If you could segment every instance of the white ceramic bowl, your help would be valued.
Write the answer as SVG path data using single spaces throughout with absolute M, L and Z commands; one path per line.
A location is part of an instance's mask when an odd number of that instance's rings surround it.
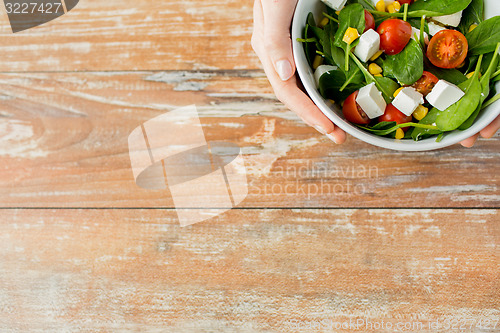
M 500 113 L 500 100 L 487 107 L 480 115 L 469 129 L 462 131 L 457 130 L 447 133 L 439 143 L 434 136 L 420 141 L 406 140 L 398 140 L 377 136 L 362 130 L 345 120 L 341 111 L 338 105 L 333 105 L 322 97 L 316 88 L 313 75 L 313 71 L 310 67 L 306 59 L 302 43 L 297 42 L 297 38 L 301 38 L 308 13 L 312 12 L 317 19 L 325 9 L 325 5 L 319 0 L 299 0 L 295 12 L 292 24 L 292 35 L 294 58 L 299 76 L 308 94 L 321 111 L 335 124 L 351 135 L 361 140 L 376 146 L 395 150 L 410 151 L 422 151 L 438 149 L 455 144 L 473 135 L 481 130 L 495 119 Z M 485 0 L 485 18 L 500 15 L 500 2 L 497 0 Z M 500 82 L 496 82 L 496 88 L 500 93 Z

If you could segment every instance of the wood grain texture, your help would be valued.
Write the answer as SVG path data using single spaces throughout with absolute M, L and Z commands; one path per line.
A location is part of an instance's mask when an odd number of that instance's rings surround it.
M 432 152 L 410 153 L 387 151 L 351 138 L 339 147 L 310 128 L 278 102 L 250 45 L 253 1 L 180 1 L 81 0 L 75 9 L 50 23 L 12 35 L 5 12 L 0 9 L 0 204 L 0 332 L 354 332 L 394 332 L 399 322 L 402 332 L 500 332 L 500 248 L 498 149 L 500 137 L 480 141 L 470 150 L 456 146 Z M 151 118 L 192 103 L 197 106 L 207 141 L 231 141 L 241 146 L 250 194 L 239 206 L 205 222 L 180 228 L 169 190 L 143 190 L 134 183 L 126 140 L 132 130 Z
M 499 320 L 500 267 L 499 263 L 500 229 L 497 210 L 466 210 L 306 209 L 232 210 L 209 221 L 184 228 L 178 227 L 174 210 L 59 210 L 1 210 L 0 239 L 3 249 L 0 255 L 0 329 L 60 331 L 114 331 L 126 330 L 180 332 L 206 332 L 207 328 L 219 332 L 274 332 L 321 331 L 307 328 L 325 320 L 343 322 L 351 320 L 422 323 L 423 329 L 404 330 L 411 332 L 437 332 L 425 328 L 433 321 L 459 320 L 474 323 Z M 334 331 L 390 332 L 394 329 L 358 329 Z
M 252 26 L 252 1 L 202 1 L 190 0 L 181 2 L 168 0 L 150 1 L 112 0 L 108 1 L 90 0 L 82 0 L 75 8 L 65 15 L 47 24 L 22 32 L 13 34 L 5 11 L 1 11 L 0 34 L 1 38 L 0 49 L 2 56 L 0 63 L 0 72 L 36 71 L 143 70 L 252 69 L 261 67 L 250 45 Z
M 472 150 L 457 146 L 431 152 L 414 153 L 396 152 L 374 147 L 350 137 L 346 144 L 337 146 L 307 126 L 293 113 L 285 109 L 275 98 L 265 76 L 259 71 L 171 71 L 167 72 L 24 73 L 0 75 L 0 86 L 2 105 L 0 116 L 0 206 L 5 207 L 174 207 L 169 191 L 144 190 L 136 186 L 131 172 L 127 138 L 132 130 L 147 120 L 180 106 L 195 104 L 198 108 L 207 141 L 230 141 L 240 145 L 245 161 L 249 194 L 240 207 L 498 207 L 500 200 L 498 165 L 500 153 L 498 135 L 489 140 L 480 140 Z

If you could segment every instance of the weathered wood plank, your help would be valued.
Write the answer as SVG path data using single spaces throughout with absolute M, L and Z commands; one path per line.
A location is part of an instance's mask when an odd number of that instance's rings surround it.
M 260 64 L 250 45 L 252 25 L 252 1 L 198 1 L 194 0 L 180 1 L 165 0 L 152 2 L 148 1 L 113 0 L 108 1 L 86 0 L 81 2 L 67 14 L 49 23 L 20 33 L 13 34 L 8 21 L 7 15 L 3 10 L 0 16 L 1 52 L 0 72 L 31 71 L 66 71 L 111 70 L 240 69 L 249 69 L 260 68 Z
M 362 320 L 373 325 L 404 323 L 423 326 L 404 330 L 411 332 L 437 332 L 428 326 L 437 321 L 444 332 L 452 320 L 476 329 L 482 324 L 489 328 L 488 332 L 498 331 L 500 282 L 499 271 L 500 226 L 498 222 L 498 210 L 472 210 L 310 209 L 231 210 L 209 221 L 184 228 L 178 227 L 174 210 L 0 210 L 0 241 L 2 245 L 0 256 L 0 330 L 112 331 L 122 329 L 146 331 L 156 329 L 171 332 L 197 332 L 211 328 L 218 332 L 290 332 L 319 331 L 318 325 Z M 386 325 L 380 329 L 366 329 L 362 326 L 357 331 L 395 332 Z
M 233 142 L 241 146 L 246 166 L 250 195 L 239 205 L 247 207 L 498 207 L 500 200 L 500 176 L 497 171 L 500 153 L 498 149 L 499 137 L 479 141 L 472 150 L 457 146 L 432 152 L 414 153 L 395 152 L 377 148 L 350 137 L 345 145 L 338 146 L 302 123 L 294 113 L 286 110 L 275 98 L 265 76 L 260 71 L 182 72 L 149 72 L 0 74 L 2 109 L 0 115 L 0 206 L 8 207 L 174 207 L 169 191 L 143 190 L 136 186 L 131 172 L 127 138 L 132 130 L 147 120 L 180 106 L 197 104 L 207 141 L 222 140 Z

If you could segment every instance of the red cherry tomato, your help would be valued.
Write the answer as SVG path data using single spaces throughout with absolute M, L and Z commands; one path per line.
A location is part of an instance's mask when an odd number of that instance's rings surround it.
M 356 101 L 357 96 L 359 91 L 355 91 L 344 101 L 342 111 L 347 121 L 357 124 L 367 124 L 371 121 L 366 114 L 361 108 Z
M 393 55 L 398 53 L 402 51 L 409 41 L 411 37 L 412 28 L 409 23 L 399 19 L 390 19 L 382 22 L 378 27 L 377 31 L 380 35 L 380 47 L 385 53 L 389 55 Z
M 365 27 L 364 32 L 370 29 L 376 30 L 375 29 L 375 22 L 374 18 L 370 12 L 368 12 L 365 8 L 364 12 L 365 20 Z
M 406 4 L 410 5 L 413 1 L 414 0 L 398 0 L 398 1 L 401 5 Z
M 423 74 L 420 79 L 415 82 L 412 86 L 419 92 L 423 95 L 426 96 L 432 89 L 439 80 L 436 76 L 431 73 L 427 71 L 424 71 Z
M 400 124 L 413 121 L 412 120 L 412 116 L 407 116 L 400 111 L 392 104 L 388 104 L 386 107 L 384 114 L 378 118 L 378 121 L 381 122 L 385 121 L 388 122 L 395 122 L 398 124 Z M 405 131 L 409 129 L 409 127 L 404 127 L 403 130 Z
M 431 63 L 440 68 L 454 68 L 461 64 L 465 60 L 468 50 L 468 44 L 464 35 L 458 31 L 454 30 L 450 30 L 442 30 L 433 36 L 429 43 L 426 54 Z

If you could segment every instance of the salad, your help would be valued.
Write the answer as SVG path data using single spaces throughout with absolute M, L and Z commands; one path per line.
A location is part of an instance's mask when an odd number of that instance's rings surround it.
M 483 109 L 500 98 L 495 89 L 495 82 L 500 80 L 499 52 L 500 48 L 500 15 L 484 20 L 484 4 L 482 0 L 322 0 L 327 6 L 319 18 L 309 12 L 302 38 L 297 40 L 303 43 L 307 61 L 313 70 L 317 88 L 322 96 L 339 104 L 346 120 L 376 135 L 401 139 L 412 139 L 416 141 L 433 136 L 439 141 L 447 132 L 469 128 Z

